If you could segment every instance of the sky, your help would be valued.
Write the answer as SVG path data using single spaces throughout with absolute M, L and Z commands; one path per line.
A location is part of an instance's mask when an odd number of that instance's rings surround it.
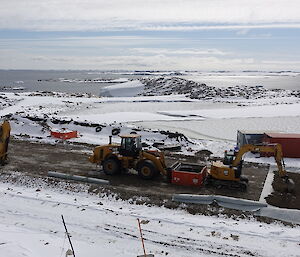
M 222 70 L 287 70 L 300 71 L 300 0 L 154 0 L 14 0 L 0 0 L 0 69 L 63 69 L 108 70 L 199 70 L 203 71 Z

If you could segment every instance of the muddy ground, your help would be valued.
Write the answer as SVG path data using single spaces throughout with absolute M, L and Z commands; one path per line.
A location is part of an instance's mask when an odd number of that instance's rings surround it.
M 223 188 L 219 189 L 211 187 L 188 187 L 173 185 L 163 181 L 161 176 L 152 181 L 146 181 L 133 174 L 123 174 L 116 176 L 108 176 L 101 172 L 100 167 L 88 162 L 88 156 L 92 154 L 93 146 L 80 144 L 66 144 L 59 142 L 55 145 L 12 139 L 9 146 L 9 161 L 7 165 L 1 168 L 3 173 L 10 171 L 18 171 L 27 175 L 40 176 L 45 177 L 48 171 L 53 171 L 81 175 L 86 175 L 98 178 L 109 180 L 110 184 L 106 191 L 110 191 L 117 194 L 124 199 L 129 199 L 143 197 L 149 199 L 151 203 L 160 205 L 176 193 L 205 194 L 215 194 L 236 197 L 253 200 L 259 200 L 266 176 L 269 168 L 265 165 L 245 163 L 243 172 L 249 179 L 249 186 L 247 192 L 241 192 L 237 190 Z M 296 208 L 300 209 L 299 198 L 300 200 L 300 192 L 297 194 L 275 194 L 267 199 L 270 204 L 281 207 Z M 169 166 L 176 161 L 199 162 L 204 161 L 205 153 L 196 157 L 189 157 L 173 154 L 167 154 L 166 161 Z M 96 186 L 91 186 L 92 191 L 103 190 Z M 293 173 L 293 180 L 295 178 L 300 181 L 300 175 Z M 294 199 L 286 206 L 287 198 Z

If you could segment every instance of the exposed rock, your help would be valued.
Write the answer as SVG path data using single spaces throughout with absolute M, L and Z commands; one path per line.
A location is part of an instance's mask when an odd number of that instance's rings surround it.
M 144 92 L 140 95 L 149 96 L 169 95 L 176 94 L 180 94 L 192 99 L 206 99 L 204 100 L 221 98 L 224 99 L 259 99 L 264 98 L 287 97 L 296 97 L 300 98 L 300 91 L 294 90 L 290 90 L 274 89 L 268 90 L 261 86 L 252 86 L 238 85 L 233 87 L 219 88 L 211 86 L 207 86 L 206 84 L 192 81 L 177 77 L 146 77 L 139 80 L 145 85 Z

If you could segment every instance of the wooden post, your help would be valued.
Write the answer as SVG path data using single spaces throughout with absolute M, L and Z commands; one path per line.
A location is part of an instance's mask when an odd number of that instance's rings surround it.
M 64 219 L 63 215 L 61 215 L 64 227 L 69 241 L 73 254 L 74 257 L 75 257 L 75 254 L 73 246 L 68 232 Z

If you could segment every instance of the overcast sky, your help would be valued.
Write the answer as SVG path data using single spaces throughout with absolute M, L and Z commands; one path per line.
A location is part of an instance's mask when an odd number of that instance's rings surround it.
M 109 70 L 113 69 L 132 70 L 162 69 L 167 70 L 293 70 L 300 71 L 300 0 L 160 0 L 25 0 L 0 0 L 0 69 L 90 69 Z

